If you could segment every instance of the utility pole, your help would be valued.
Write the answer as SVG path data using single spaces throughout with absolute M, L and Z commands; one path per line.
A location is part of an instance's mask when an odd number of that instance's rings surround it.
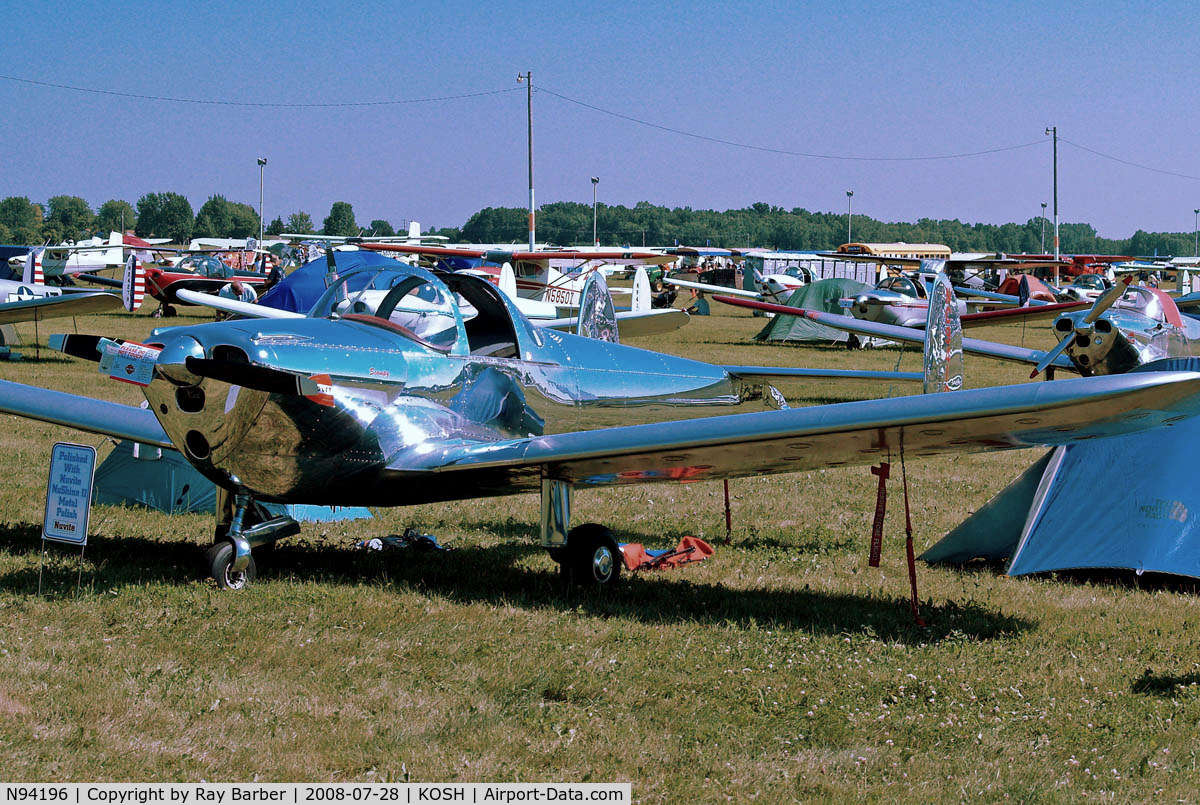
M 531 71 L 527 71 L 524 75 L 518 74 L 517 79 L 518 83 L 524 82 L 527 86 L 528 149 L 529 214 L 529 250 L 534 251 L 536 238 L 533 160 L 533 134 L 532 111 L 532 86 Z
M 1059 269 L 1057 264 L 1060 259 L 1059 216 L 1057 170 L 1057 126 L 1045 128 L 1045 135 L 1053 135 L 1053 192 L 1054 226 L 1053 242 L 1054 246 L 1054 256 L 1056 264 L 1053 273 L 1054 283 L 1058 282 Z
M 1200 257 L 1200 209 L 1194 209 L 1195 219 L 1194 225 L 1195 241 L 1195 246 L 1194 257 Z

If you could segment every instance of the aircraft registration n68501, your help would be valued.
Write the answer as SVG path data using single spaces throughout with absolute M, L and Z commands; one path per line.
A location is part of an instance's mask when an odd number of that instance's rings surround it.
M 598 271 L 583 292 L 578 335 L 538 329 L 504 294 L 482 278 L 399 265 L 350 271 L 337 278 L 308 317 L 229 321 L 155 330 L 145 342 L 156 351 L 145 391 L 149 411 L 13 383 L 0 383 L 0 411 L 179 449 L 198 470 L 229 492 L 232 505 L 206 558 L 221 586 L 239 587 L 256 574 L 251 549 L 289 533 L 294 523 L 275 521 L 249 526 L 245 516 L 253 500 L 386 506 L 531 492 L 541 493 L 541 543 L 578 583 L 609 584 L 620 574 L 619 548 L 610 531 L 593 523 L 570 528 L 572 490 L 653 482 L 729 478 L 886 461 L 899 458 L 1056 444 L 1167 425 L 1200 411 L 1200 372 L 1159 372 L 789 408 L 791 383 L 816 376 L 855 377 L 879 381 L 927 379 L 920 375 L 722 366 L 630 347 L 614 341 L 617 330 L 611 299 Z M 956 334 L 939 324 L 932 384 L 951 389 L 962 383 Z M 98 357 L 96 337 L 56 337 L 62 350 L 81 357 Z M 953 311 L 953 293 L 946 287 L 947 311 Z

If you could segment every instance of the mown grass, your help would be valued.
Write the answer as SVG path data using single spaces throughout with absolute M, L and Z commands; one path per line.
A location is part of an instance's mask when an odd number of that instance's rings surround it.
M 734 541 L 705 563 L 669 573 L 638 576 L 606 594 L 563 592 L 552 563 L 537 546 L 538 501 L 532 495 L 379 511 L 372 522 L 318 526 L 260 556 L 260 581 L 247 591 L 226 595 L 200 577 L 200 551 L 212 519 L 98 506 L 78 588 L 79 552 L 52 546 L 45 554 L 44 595 L 37 595 L 47 458 L 53 440 L 103 441 L 60 428 L 6 417 L 0 447 L 0 780 L 630 781 L 639 801 L 1039 801 L 1193 799 L 1200 779 L 1200 608 L 1191 586 L 1116 575 L 1010 579 L 998 567 L 918 568 L 926 629 L 914 625 L 908 611 L 900 487 L 893 483 L 882 567 L 866 566 L 876 479 L 863 467 L 732 481 Z M 663 546 L 688 533 L 719 541 L 725 536 L 720 483 L 601 490 L 576 495 L 574 517 L 611 524 L 621 539 Z M 714 304 L 716 315 L 654 342 L 658 348 L 723 363 L 918 369 L 915 352 L 751 345 L 761 321 Z M 918 550 L 929 546 L 1037 458 L 1036 450 L 908 463 Z M 41 359 L 0 366 L 1 377 L 136 403 L 137 389 L 103 381 L 92 366 L 43 352 Z M 456 549 L 446 553 L 358 552 L 354 541 L 400 532 L 414 524 Z M 146 317 L 96 316 L 78 321 L 79 330 L 142 338 L 155 323 Z M 1021 382 L 1028 370 L 969 360 L 970 385 Z M 815 383 L 811 399 L 824 402 L 888 394 L 890 388 Z M 1006 325 L 981 335 L 1046 347 L 1049 329 Z

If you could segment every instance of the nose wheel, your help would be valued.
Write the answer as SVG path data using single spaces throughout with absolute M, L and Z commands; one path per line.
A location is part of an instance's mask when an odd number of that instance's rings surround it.
M 619 580 L 622 564 L 622 557 L 618 543 L 610 530 L 599 524 L 589 523 L 575 527 L 569 532 L 566 545 L 550 550 L 551 557 L 559 563 L 562 576 L 567 583 L 577 587 L 609 588 Z

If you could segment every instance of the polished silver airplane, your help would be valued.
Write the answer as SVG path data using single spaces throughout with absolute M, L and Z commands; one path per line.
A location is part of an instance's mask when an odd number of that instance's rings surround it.
M 58 348 L 75 356 L 98 359 L 104 374 L 143 384 L 148 410 L 9 382 L 0 382 L 0 411 L 177 449 L 225 492 L 216 541 L 206 554 L 208 569 L 222 587 L 239 588 L 256 575 L 252 549 L 294 532 L 295 522 L 279 519 L 251 525 L 247 515 L 253 500 L 387 506 L 533 492 L 541 493 L 541 543 L 575 583 L 605 585 L 620 576 L 619 547 L 610 531 L 597 523 L 570 527 L 572 490 L 654 482 L 717 479 L 874 463 L 899 458 L 1056 444 L 1162 426 L 1200 411 L 1200 372 L 1161 372 L 798 407 L 797 383 L 818 376 L 855 377 L 881 382 L 920 378 L 929 390 L 960 389 L 963 383 L 950 283 L 939 281 L 942 317 L 932 323 L 924 376 L 716 365 L 617 344 L 612 302 L 599 271 L 582 295 L 579 335 L 536 328 L 497 287 L 478 277 L 400 265 L 364 267 L 337 277 L 309 318 L 229 321 L 156 329 L 144 345 L 84 336 L 56 336 Z

